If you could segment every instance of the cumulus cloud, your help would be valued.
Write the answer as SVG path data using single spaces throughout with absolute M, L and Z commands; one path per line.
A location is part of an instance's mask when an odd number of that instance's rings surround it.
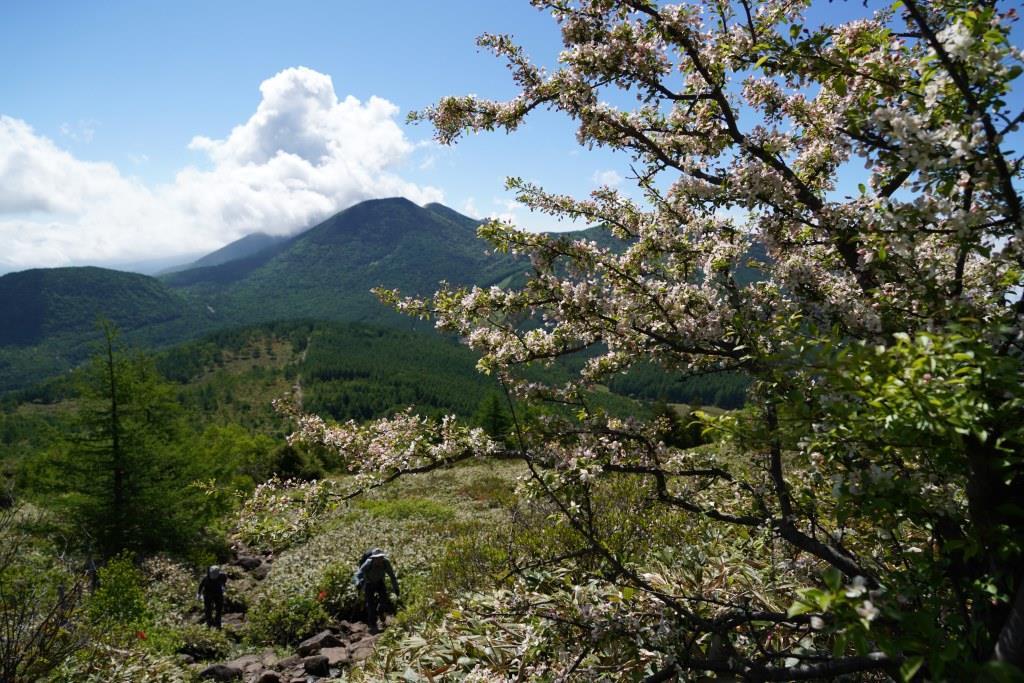
M 253 231 L 287 235 L 311 225 L 348 206 L 368 198 L 401 195 L 421 204 L 444 199 L 440 190 L 407 182 L 393 171 L 415 148 L 396 122 L 397 106 L 376 96 L 363 103 L 351 96 L 338 100 L 330 76 L 302 67 L 284 70 L 260 84 L 262 99 L 255 113 L 221 140 L 197 135 L 188 146 L 206 156 L 207 165 L 182 168 L 172 183 L 151 187 L 120 172 L 113 164 L 81 161 L 36 132 L 26 122 L 0 115 L 0 239 L 6 248 L 0 254 L 0 264 L 16 267 L 51 266 L 90 261 L 126 260 L 210 250 Z
M 615 187 L 621 183 L 623 179 L 615 170 L 605 170 L 603 171 L 595 171 L 592 177 L 594 183 L 601 186 Z

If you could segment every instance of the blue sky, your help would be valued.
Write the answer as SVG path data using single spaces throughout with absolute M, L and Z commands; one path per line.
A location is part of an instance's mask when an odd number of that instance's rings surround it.
M 434 145 L 429 126 L 405 124 L 405 115 L 451 93 L 504 99 L 516 93 L 504 63 L 474 45 L 481 32 L 511 33 L 537 63 L 552 67 L 561 48 L 557 24 L 523 0 L 395 0 L 387 3 L 294 1 L 54 2 L 7 3 L 0 28 L 0 238 L 0 272 L 40 266 L 183 261 L 255 231 L 288 234 L 310 226 L 353 203 L 371 197 L 403 195 L 418 202 L 439 201 L 474 217 L 503 216 L 530 230 L 579 228 L 526 212 L 503 187 L 506 176 L 521 176 L 554 191 L 582 196 L 603 182 L 617 183 L 630 174 L 628 157 L 578 147 L 572 122 L 557 114 L 539 111 L 513 136 L 495 133 L 466 137 L 454 148 Z M 818 4 L 811 13 L 818 21 L 838 22 L 864 14 L 860 2 Z M 846 173 L 841 194 L 852 191 L 864 170 Z
M 282 218 L 271 211 L 240 215 L 238 207 L 211 206 L 192 212 L 189 230 L 162 226 L 148 231 L 139 225 L 160 220 L 161 207 L 121 211 L 113 217 L 100 206 L 117 201 L 117 187 L 133 195 L 125 202 L 136 207 L 178 190 L 175 179 L 186 168 L 205 173 L 218 165 L 212 147 L 196 148 L 197 136 L 227 143 L 234 128 L 246 124 L 262 104 L 261 83 L 297 66 L 329 78 L 339 102 L 352 95 L 366 108 L 375 96 L 398 108 L 375 119 L 398 127 L 407 147 L 384 150 L 381 164 L 364 170 L 371 175 L 382 170 L 405 183 L 365 183 L 354 193 L 331 188 L 325 193 L 342 205 L 366 194 L 388 194 L 389 189 L 415 186 L 413 200 L 436 200 L 476 216 L 507 214 L 536 229 L 558 229 L 552 218 L 532 216 L 510 204 L 503 178 L 511 174 L 537 180 L 554 190 L 583 194 L 597 185 L 594 174 L 628 173 L 627 159 L 606 153 L 583 153 L 574 142 L 574 127 L 565 118 L 543 112 L 512 137 L 499 133 L 470 137 L 452 149 L 432 144 L 430 126 L 405 124 L 406 114 L 451 93 L 504 98 L 515 93 L 505 66 L 475 45 L 475 37 L 485 31 L 512 33 L 541 63 L 553 64 L 560 45 L 555 22 L 524 2 L 447 0 L 440 2 L 355 3 L 183 2 L 166 3 L 46 2 L 9 4 L 0 29 L 0 60 L 10 66 L 0 78 L 0 114 L 22 125 L 6 145 L 43 145 L 36 163 L 46 170 L 35 182 L 60 185 L 67 172 L 53 166 L 73 165 L 67 191 L 77 196 L 54 200 L 49 197 L 6 207 L 6 218 L 21 221 L 16 246 L 0 254 L 0 268 L 136 261 L 178 253 L 201 253 L 257 229 L 286 232 L 324 216 L 325 206 L 306 213 L 289 207 Z M 222 193 L 230 189 L 209 175 L 193 183 Z M 115 188 L 94 187 L 77 176 L 106 178 Z M 47 239 L 45 225 L 66 224 L 56 239 Z M 82 208 L 81 195 L 94 195 L 91 205 Z M 189 196 L 190 205 L 211 198 Z M 232 213 L 226 226 L 217 213 Z

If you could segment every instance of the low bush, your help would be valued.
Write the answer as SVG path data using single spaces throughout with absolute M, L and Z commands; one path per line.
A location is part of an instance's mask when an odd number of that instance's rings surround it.
M 95 623 L 108 626 L 129 626 L 141 622 L 146 614 L 145 578 L 142 572 L 136 567 L 130 553 L 124 552 L 112 559 L 103 567 L 98 570 L 98 588 L 88 600 L 87 608 L 90 619 Z
M 269 643 L 284 646 L 294 645 L 325 627 L 331 619 L 316 595 L 291 595 L 282 600 L 266 599 L 257 601 L 248 613 L 249 627 L 249 639 L 259 643 Z
M 345 563 L 335 563 L 325 568 L 321 585 L 317 595 L 327 612 L 338 619 L 350 620 L 361 619 L 364 613 L 362 594 L 356 587 L 353 580 L 354 572 L 352 565 Z
M 186 624 L 171 632 L 175 640 L 173 652 L 181 654 L 187 654 L 198 660 L 212 660 L 225 658 L 231 652 L 232 644 L 223 630 L 209 628 L 199 624 Z

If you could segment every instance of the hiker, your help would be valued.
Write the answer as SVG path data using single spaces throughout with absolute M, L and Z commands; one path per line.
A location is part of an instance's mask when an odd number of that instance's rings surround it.
M 397 598 L 400 594 L 398 582 L 393 568 L 384 551 L 379 548 L 373 548 L 362 555 L 355 579 L 357 588 L 363 590 L 370 633 L 378 633 L 378 605 L 385 612 L 393 613 L 394 609 L 389 598 L 385 585 L 385 576 L 390 577 L 391 586 Z
M 197 592 L 197 600 L 201 598 L 204 603 L 205 624 L 221 630 L 222 615 L 224 608 L 224 596 L 227 577 L 216 564 L 208 568 L 206 576 L 201 580 Z

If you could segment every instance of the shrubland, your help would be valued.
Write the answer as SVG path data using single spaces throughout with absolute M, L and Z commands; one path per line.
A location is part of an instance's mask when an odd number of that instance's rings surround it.
M 484 35 L 479 43 L 506 60 L 519 93 L 507 102 L 451 96 L 412 116 L 432 124 L 444 145 L 472 132 L 518 129 L 539 107 L 561 112 L 578 124 L 578 142 L 617 150 L 631 158 L 635 191 L 601 188 L 579 200 L 512 178 L 508 184 L 530 209 L 608 227 L 611 241 L 525 232 L 498 220 L 479 228 L 498 252 L 528 259 L 530 272 L 490 287 L 445 287 L 426 299 L 380 289 L 379 298 L 404 313 L 425 318 L 475 351 L 482 384 L 453 382 L 443 395 L 479 386 L 479 411 L 437 402 L 422 412 L 351 403 L 362 392 L 336 386 L 319 390 L 315 416 L 296 363 L 292 398 L 277 404 L 297 427 L 287 441 L 332 477 L 252 480 L 233 527 L 243 541 L 275 552 L 274 570 L 249 599 L 248 643 L 288 645 L 334 618 L 350 617 L 358 602 L 347 576 L 367 544 L 387 547 L 401 572 L 405 609 L 366 664 L 344 672 L 347 680 L 866 680 L 1021 680 L 1024 651 L 1022 400 L 1024 236 L 1016 145 L 1024 115 L 1013 108 L 1012 84 L 1024 69 L 1011 37 L 1017 12 L 998 3 L 902 0 L 891 6 L 843 8 L 850 20 L 798 1 L 657 4 L 643 0 L 534 0 L 559 24 L 564 47 L 553 70 L 538 67 L 508 35 Z M 713 376 L 724 395 L 745 386 L 742 410 L 689 412 L 631 402 L 609 391 L 631 378 L 665 375 L 654 397 Z M 327 383 L 382 377 L 368 360 L 358 372 L 316 372 Z M 163 657 L 178 647 L 105 644 L 131 657 Z M 423 398 L 405 378 L 389 390 L 402 400 Z M 125 623 L 164 623 L 144 611 L 115 617 Z M 155 642 L 185 643 L 187 614 L 179 631 Z

